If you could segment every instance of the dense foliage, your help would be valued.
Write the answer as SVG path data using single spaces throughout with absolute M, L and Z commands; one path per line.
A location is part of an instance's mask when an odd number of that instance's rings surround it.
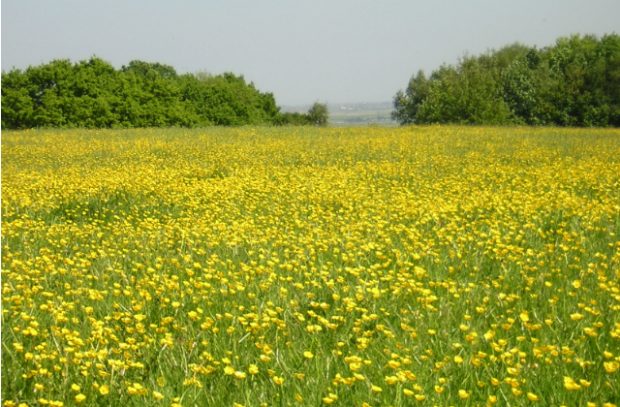
M 144 127 L 177 126 L 190 127 L 212 125 L 275 124 L 281 122 L 279 110 L 272 93 L 262 93 L 242 77 L 229 73 L 213 76 L 205 74 L 178 74 L 173 67 L 157 63 L 134 61 L 118 70 L 101 59 L 93 57 L 89 60 L 73 63 L 68 60 L 56 60 L 46 64 L 2 73 L 2 128 L 14 129 L 40 127 Z
M 561 38 L 552 46 L 541 49 L 516 44 L 476 57 L 465 57 L 455 66 L 444 65 L 427 76 L 421 71 L 412 77 L 405 92 L 399 91 L 395 96 L 393 117 L 402 124 L 417 123 L 512 124 L 578 126 L 620 126 L 620 35 L 612 34 L 599 38 L 590 35 Z

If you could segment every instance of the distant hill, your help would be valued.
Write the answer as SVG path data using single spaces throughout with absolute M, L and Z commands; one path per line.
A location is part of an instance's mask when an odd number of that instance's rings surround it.
M 381 125 L 394 125 L 397 123 L 391 117 L 391 113 L 393 109 L 392 102 L 370 102 L 366 103 L 346 103 L 336 104 L 332 103 L 328 104 L 329 114 L 329 124 L 337 126 L 378 124 Z M 311 105 L 298 105 L 294 106 L 282 106 L 282 112 L 306 112 Z

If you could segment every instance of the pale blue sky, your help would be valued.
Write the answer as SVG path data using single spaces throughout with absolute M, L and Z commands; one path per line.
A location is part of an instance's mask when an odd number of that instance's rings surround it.
M 59 58 L 78 60 L 96 55 L 119 67 L 134 59 L 170 64 L 180 72 L 207 71 L 213 73 L 231 71 L 243 75 L 263 91 L 273 92 L 279 105 L 303 104 L 319 100 L 333 103 L 389 101 L 398 89 L 405 87 L 410 76 L 419 69 L 429 71 L 444 63 L 453 63 L 466 53 L 476 54 L 514 42 L 540 46 L 552 44 L 557 37 L 575 33 L 620 33 L 620 0 L 526 0 L 516 1 L 482 0 L 442 1 L 366 0 L 175 0 L 3 0 L 2 5 L 2 69 L 23 68 Z

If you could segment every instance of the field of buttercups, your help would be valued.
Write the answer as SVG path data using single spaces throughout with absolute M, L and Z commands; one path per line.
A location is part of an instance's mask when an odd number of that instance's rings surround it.
M 620 406 L 620 131 L 540 128 L 415 127 L 407 128 L 274 128 L 2 132 L 2 406 L 206 406 L 338 405 L 343 406 L 461 405 Z

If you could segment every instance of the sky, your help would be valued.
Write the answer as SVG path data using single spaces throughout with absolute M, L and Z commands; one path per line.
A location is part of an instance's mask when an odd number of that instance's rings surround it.
M 404 88 L 412 74 L 421 69 L 430 72 L 444 63 L 454 64 L 464 55 L 475 55 L 516 42 L 541 47 L 553 44 L 558 37 L 575 33 L 590 34 L 620 33 L 620 0 L 451 0 L 421 1 L 409 0 L 175 0 L 2 0 L 1 5 L 1 70 L 20 69 L 58 59 L 83 60 L 95 55 L 119 68 L 135 59 L 172 65 L 179 72 L 240 73 L 262 91 L 273 93 L 279 105 L 301 105 L 315 102 L 350 103 L 390 101 L 397 90 Z

